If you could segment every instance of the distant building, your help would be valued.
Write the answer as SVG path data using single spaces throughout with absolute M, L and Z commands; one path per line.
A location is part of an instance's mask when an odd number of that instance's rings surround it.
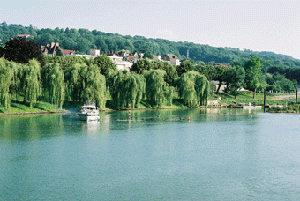
M 23 38 L 23 37 L 27 38 L 31 35 L 29 34 L 18 34 L 17 37 L 19 38 Z
M 178 66 L 180 65 L 180 61 L 178 57 L 176 55 L 172 54 L 166 54 L 162 56 L 161 55 L 161 59 L 165 61 L 167 61 L 172 65 Z
M 95 57 L 100 56 L 100 49 L 90 49 L 90 55 Z
M 75 55 L 75 51 L 73 50 L 67 50 L 60 48 L 59 49 L 63 54 L 63 56 L 74 56 Z
M 59 43 L 57 42 L 50 42 L 52 43 L 45 45 L 47 46 L 41 46 L 41 50 L 44 55 L 49 55 L 56 56 L 56 53 L 59 48 Z
M 162 61 L 162 57 L 160 56 L 153 55 L 153 60 L 156 61 Z
M 106 52 L 105 54 L 110 58 L 112 62 L 116 64 L 116 69 L 119 70 L 126 71 L 124 70 L 129 71 L 130 71 L 131 67 L 133 63 L 129 62 L 124 60 L 125 57 L 117 55 L 119 54 L 115 52 Z

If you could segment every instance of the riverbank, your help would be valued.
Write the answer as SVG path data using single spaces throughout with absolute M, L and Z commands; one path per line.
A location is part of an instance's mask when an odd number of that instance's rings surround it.
M 64 107 L 62 109 L 57 107 L 56 105 L 41 101 L 38 101 L 33 107 L 20 101 L 11 101 L 11 108 L 7 109 L 0 107 L 0 115 L 24 115 L 43 114 L 66 113 L 73 112 L 77 112 L 81 105 L 77 102 L 65 101 Z M 217 105 L 201 106 L 197 108 L 242 108 L 250 103 L 251 105 L 262 106 L 263 104 L 263 93 L 257 93 L 255 99 L 252 98 L 252 92 L 240 92 L 236 97 L 232 95 L 223 93 L 217 95 L 213 94 L 207 98 L 209 100 L 218 101 Z M 147 101 L 143 100 L 140 104 L 138 108 L 128 108 L 114 109 L 112 106 L 111 100 L 107 101 L 106 107 L 100 111 L 111 111 L 134 110 L 173 109 L 188 109 L 180 99 L 174 99 L 172 105 L 173 106 L 164 105 L 161 107 L 152 107 Z M 278 96 L 275 94 L 267 94 L 267 105 L 285 105 L 289 102 L 295 101 L 290 97 L 286 100 L 286 95 L 282 95 Z M 300 108 L 296 107 L 285 107 L 281 108 L 275 107 L 270 109 L 266 112 L 275 113 L 300 113 Z

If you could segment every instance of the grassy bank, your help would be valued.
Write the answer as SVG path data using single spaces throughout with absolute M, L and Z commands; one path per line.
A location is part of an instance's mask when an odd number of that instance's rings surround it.
M 0 114 L 21 114 L 44 113 L 63 112 L 70 111 L 77 112 L 82 105 L 76 102 L 66 101 L 65 102 L 62 110 L 55 105 L 47 102 L 39 101 L 31 108 L 28 103 L 26 105 L 21 101 L 13 100 L 11 103 L 11 108 L 7 109 L 0 106 Z M 224 93 L 218 94 L 211 94 L 208 98 L 208 100 L 217 100 L 221 99 L 220 104 L 223 106 L 232 107 L 236 107 L 249 104 L 250 101 L 253 106 L 254 101 L 256 105 L 263 105 L 264 101 L 264 93 L 257 93 L 255 99 L 253 99 L 253 92 L 240 92 L 236 97 L 233 95 Z M 289 104 L 289 107 L 278 108 L 278 107 L 269 109 L 270 112 L 291 112 L 293 111 L 300 112 L 300 108 L 299 104 L 292 104 L 292 102 L 296 100 L 292 98 L 286 98 L 286 96 L 290 96 L 292 94 L 267 94 L 267 105 L 284 105 Z M 174 99 L 171 106 L 166 104 L 160 107 L 166 109 L 174 109 L 187 108 L 180 99 Z M 139 105 L 139 109 L 149 109 L 153 108 L 148 101 L 142 100 Z M 103 110 L 114 110 L 111 100 L 108 100 L 106 106 Z
M 268 112 L 275 113 L 300 113 L 300 104 L 292 103 L 294 104 L 289 105 L 286 107 L 273 107 L 268 109 Z
M 64 112 L 67 110 L 58 108 L 56 105 L 45 102 L 39 101 L 35 104 L 36 105 L 32 107 L 31 108 L 29 104 L 24 104 L 23 102 L 17 101 L 15 101 L 15 100 L 11 102 L 11 107 L 7 109 L 4 109 L 6 108 L 0 106 L 0 114 L 24 114 L 29 113 L 27 114 L 38 113 L 47 113 L 60 112 Z
M 253 93 L 251 92 L 241 92 L 235 97 L 234 95 L 223 93 L 218 95 L 214 94 L 208 98 L 211 100 L 216 100 L 220 98 L 221 98 L 221 104 L 227 106 L 232 107 L 244 105 L 249 105 L 249 101 L 253 106 L 254 102 L 257 106 L 263 106 L 264 102 L 264 94 L 262 93 L 257 93 L 255 97 L 255 99 L 253 99 Z M 267 93 L 266 102 L 267 105 L 285 105 L 287 101 L 296 101 L 293 99 L 288 100 L 281 98 L 277 98 L 280 97 L 276 94 L 273 94 Z

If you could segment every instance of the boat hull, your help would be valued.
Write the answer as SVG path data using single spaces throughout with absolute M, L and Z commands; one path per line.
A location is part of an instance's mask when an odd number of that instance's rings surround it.
M 100 120 L 100 116 L 98 115 L 92 115 L 82 114 L 78 114 L 79 116 L 79 120 L 82 121 L 99 121 Z

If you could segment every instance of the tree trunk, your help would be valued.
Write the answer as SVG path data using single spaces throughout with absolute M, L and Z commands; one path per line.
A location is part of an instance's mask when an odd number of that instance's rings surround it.
M 216 94 L 218 94 L 221 87 L 221 83 L 222 85 L 221 81 L 216 92 Z
M 253 92 L 253 99 L 255 99 L 256 91 L 256 87 Z

